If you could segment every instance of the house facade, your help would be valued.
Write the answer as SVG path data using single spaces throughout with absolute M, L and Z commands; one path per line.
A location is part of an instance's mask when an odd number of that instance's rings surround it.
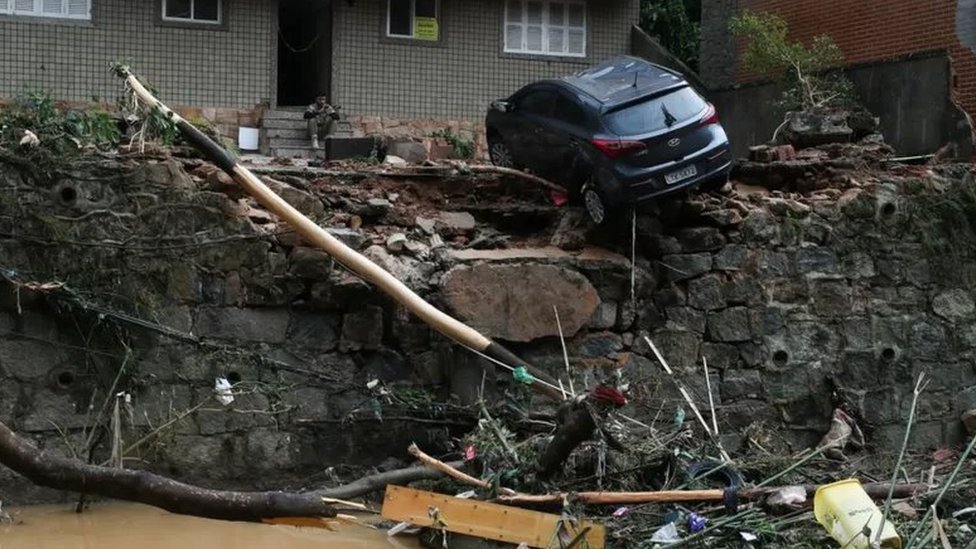
M 532 80 L 568 73 L 601 59 L 630 51 L 631 27 L 638 21 L 638 0 L 0 0 L 0 63 L 5 77 L 0 83 L 0 98 L 11 98 L 24 89 L 45 90 L 61 101 L 113 103 L 122 86 L 109 72 L 110 63 L 123 61 L 158 89 L 163 100 L 187 114 L 215 121 L 222 133 L 236 137 L 237 126 L 258 126 L 265 110 L 308 104 L 317 93 L 326 92 L 353 124 L 354 132 L 375 134 L 422 133 L 448 123 L 466 132 L 478 129 L 488 103 Z
M 855 65 L 880 62 L 937 52 L 947 54 L 951 67 L 950 88 L 956 105 L 971 116 L 976 113 L 976 1 L 971 0 L 809 0 L 702 0 L 702 37 L 700 69 L 702 77 L 711 88 L 722 88 L 751 80 L 750 75 L 738 64 L 736 43 L 728 29 L 729 19 L 742 10 L 774 13 L 787 20 L 791 39 L 809 43 L 814 37 L 825 34 L 831 37 L 844 53 L 846 64 Z

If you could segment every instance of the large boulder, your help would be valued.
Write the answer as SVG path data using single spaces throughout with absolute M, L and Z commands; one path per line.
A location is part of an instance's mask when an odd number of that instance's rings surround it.
M 600 299 L 595 289 L 585 277 L 576 271 L 551 265 L 533 264 L 507 264 L 501 265 L 485 263 L 473 266 L 459 266 L 447 272 L 442 279 L 442 290 L 448 305 L 457 316 L 489 337 L 510 341 L 525 342 L 547 336 L 559 335 L 553 312 L 553 306 L 557 306 L 564 335 L 569 338 L 587 323 L 600 303 Z

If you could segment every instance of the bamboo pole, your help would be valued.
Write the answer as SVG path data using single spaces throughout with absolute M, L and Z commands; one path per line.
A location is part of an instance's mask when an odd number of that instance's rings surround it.
M 397 301 L 429 326 L 465 347 L 481 352 L 493 359 L 512 367 L 523 366 L 533 375 L 531 387 L 541 394 L 554 400 L 561 400 L 562 396 L 553 378 L 533 367 L 504 347 L 428 303 L 395 277 L 361 254 L 347 246 L 289 204 L 246 168 L 233 159 L 226 151 L 191 124 L 154 97 L 125 66 L 115 66 L 114 70 L 126 83 L 141 101 L 173 122 L 186 140 L 227 173 L 262 205 L 282 219 L 307 241 L 317 246 L 343 265 Z
M 721 489 L 709 489 L 707 490 L 682 490 L 639 492 L 602 492 L 598 491 L 570 493 L 559 493 L 539 495 L 520 494 L 499 496 L 496 501 L 516 506 L 525 505 L 539 505 L 560 504 L 566 500 L 589 504 L 626 504 L 701 501 L 722 501 L 725 497 L 725 491 Z M 868 495 L 875 499 L 884 499 L 890 490 L 898 497 L 908 497 L 927 491 L 930 487 L 925 484 L 908 484 L 890 485 L 886 483 L 869 483 L 862 486 Z M 738 490 L 735 494 L 737 498 L 748 500 L 762 499 L 784 487 L 757 487 Z M 815 495 L 818 485 L 803 485 L 808 497 Z

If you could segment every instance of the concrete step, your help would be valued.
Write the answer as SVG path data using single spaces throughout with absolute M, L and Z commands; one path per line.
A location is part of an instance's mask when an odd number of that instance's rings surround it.
M 309 146 L 304 147 L 271 147 L 270 152 L 271 156 L 275 157 L 292 158 L 296 157 L 303 158 L 315 158 L 323 156 L 323 149 L 314 150 Z
M 269 128 L 265 130 L 266 137 L 271 140 L 278 139 L 298 139 L 305 138 L 309 135 L 307 129 L 304 125 L 300 128 Z
M 299 137 L 293 138 L 269 138 L 268 143 L 269 147 L 273 148 L 284 147 L 282 148 L 302 147 L 309 146 L 310 140 L 305 132 L 302 132 Z M 346 133 L 336 132 L 331 135 L 332 138 L 350 138 L 352 137 L 351 133 Z
M 300 108 L 295 108 L 294 110 L 288 109 L 275 109 L 264 112 L 264 120 L 295 120 L 302 121 L 303 117 L 304 109 Z
M 269 119 L 265 118 L 262 122 L 262 128 L 266 130 L 295 130 L 306 131 L 308 123 L 304 120 L 280 119 Z M 351 123 L 346 120 L 338 120 L 335 125 L 336 130 L 341 131 L 346 130 L 351 131 Z

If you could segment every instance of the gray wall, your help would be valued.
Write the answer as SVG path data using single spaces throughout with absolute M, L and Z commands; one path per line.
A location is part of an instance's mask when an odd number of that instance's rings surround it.
M 214 107 L 247 107 L 272 99 L 276 45 L 277 0 L 224 0 L 226 25 L 221 28 L 177 28 L 160 26 L 158 22 L 159 0 L 93 0 L 91 22 L 71 22 L 49 19 L 0 16 L 0 68 L 4 77 L 0 81 L 0 97 L 11 97 L 26 87 L 47 90 L 60 100 L 89 101 L 94 97 L 112 101 L 121 89 L 120 82 L 109 73 L 109 64 L 115 61 L 126 61 L 146 80 L 157 86 L 164 100 L 176 106 Z
M 703 0 L 701 4 L 701 37 L 699 67 L 699 72 L 706 85 L 713 88 L 733 85 L 735 70 L 735 42 L 728 28 L 729 19 L 737 12 L 738 0 Z
M 433 45 L 386 40 L 384 36 L 386 0 L 357 0 L 354 5 L 336 1 L 332 96 L 347 114 L 414 118 L 470 118 L 482 116 L 490 100 L 508 95 L 529 81 L 570 73 L 598 60 L 629 52 L 631 26 L 638 21 L 638 0 L 590 0 L 587 11 L 587 58 L 569 59 L 506 54 L 502 53 L 502 32 L 504 3 L 494 0 L 442 0 L 441 41 Z
M 948 59 L 944 53 L 925 57 L 859 66 L 848 69 L 847 73 L 855 84 L 859 100 L 872 112 L 881 118 L 881 130 L 887 142 L 893 146 L 899 155 L 915 155 L 931 153 L 951 140 L 961 144 L 960 154 L 967 157 L 970 146 L 968 128 L 962 116 L 949 99 L 950 72 Z M 717 108 L 724 126 L 729 134 L 736 156 L 745 156 L 749 146 L 767 142 L 776 128 L 782 121 L 782 112 L 772 107 L 781 95 L 781 88 L 774 84 L 758 84 L 729 89 L 711 91 L 710 98 Z

